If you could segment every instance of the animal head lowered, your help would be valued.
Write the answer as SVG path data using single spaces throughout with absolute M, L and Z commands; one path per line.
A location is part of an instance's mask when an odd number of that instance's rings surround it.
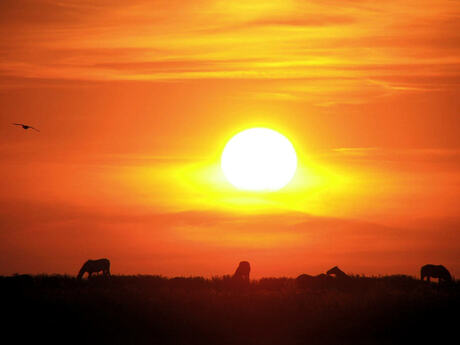
M 79 272 L 77 276 L 77 279 L 81 279 L 85 273 L 88 273 L 88 279 L 93 273 L 97 273 L 102 271 L 103 275 L 103 276 L 108 277 L 110 276 L 110 261 L 105 258 L 101 258 L 103 259 L 93 260 L 89 260 L 84 263 Z
M 442 281 L 448 282 L 452 281 L 452 278 L 449 271 L 442 265 L 438 265 L 428 264 L 421 267 L 421 280 L 425 280 L 425 277 L 429 283 L 430 282 L 430 278 L 438 278 L 440 283 Z

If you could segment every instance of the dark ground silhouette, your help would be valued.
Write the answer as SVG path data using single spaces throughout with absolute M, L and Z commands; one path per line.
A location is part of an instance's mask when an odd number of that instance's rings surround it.
M 13 334 L 15 343 L 104 344 L 198 344 L 203 345 L 248 344 L 374 344 L 449 343 L 456 337 L 457 315 L 460 305 L 460 283 L 456 281 L 448 283 L 430 283 L 406 276 L 364 277 L 351 276 L 344 280 L 331 278 L 326 280 L 329 284 L 318 290 L 307 285 L 299 289 L 293 278 L 264 278 L 252 281 L 243 289 L 234 286 L 234 280 L 231 276 L 217 277 L 212 279 L 179 277 L 170 279 L 159 276 L 112 276 L 109 280 L 99 275 L 87 280 L 79 280 L 74 277 L 55 275 L 0 277 L 0 290 L 2 313 L 7 319 L 2 325 L 4 330 Z

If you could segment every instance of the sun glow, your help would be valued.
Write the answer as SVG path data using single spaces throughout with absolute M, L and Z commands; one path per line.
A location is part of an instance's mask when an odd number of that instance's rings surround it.
M 280 189 L 287 185 L 294 175 L 297 167 L 297 156 L 294 148 L 288 139 L 279 133 L 273 130 L 265 128 L 252 128 L 241 132 L 234 136 L 226 145 L 223 151 L 221 161 L 221 166 L 224 174 L 230 183 L 239 189 L 243 190 L 260 191 L 275 191 Z

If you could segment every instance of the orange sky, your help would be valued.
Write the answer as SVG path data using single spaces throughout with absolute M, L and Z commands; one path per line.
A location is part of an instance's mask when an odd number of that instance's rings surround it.
M 337 264 L 346 272 L 371 274 L 416 273 L 424 263 L 441 263 L 460 276 L 460 117 L 460 4 L 454 0 L 372 2 L 367 0 L 281 1 L 144 0 L 116 1 L 1 0 L 0 5 L 0 255 L 0 273 L 75 273 L 87 258 L 109 257 L 115 274 L 211 275 L 231 274 L 240 260 L 251 261 L 254 277 L 320 273 Z M 227 140 L 240 131 L 255 126 L 271 127 L 287 136 L 297 150 L 299 165 L 294 179 L 284 189 L 273 193 L 239 192 L 227 182 L 220 169 L 220 155 Z M 40 134 L 12 126 L 12 122 L 25 122 L 41 129 Z

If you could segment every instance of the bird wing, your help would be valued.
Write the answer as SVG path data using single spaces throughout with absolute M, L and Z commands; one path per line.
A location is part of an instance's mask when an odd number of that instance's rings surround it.
M 12 123 L 15 125 L 23 126 L 23 124 L 19 123 Z
M 31 126 L 28 127 L 31 128 L 39 132 L 41 131 L 36 128 Z

